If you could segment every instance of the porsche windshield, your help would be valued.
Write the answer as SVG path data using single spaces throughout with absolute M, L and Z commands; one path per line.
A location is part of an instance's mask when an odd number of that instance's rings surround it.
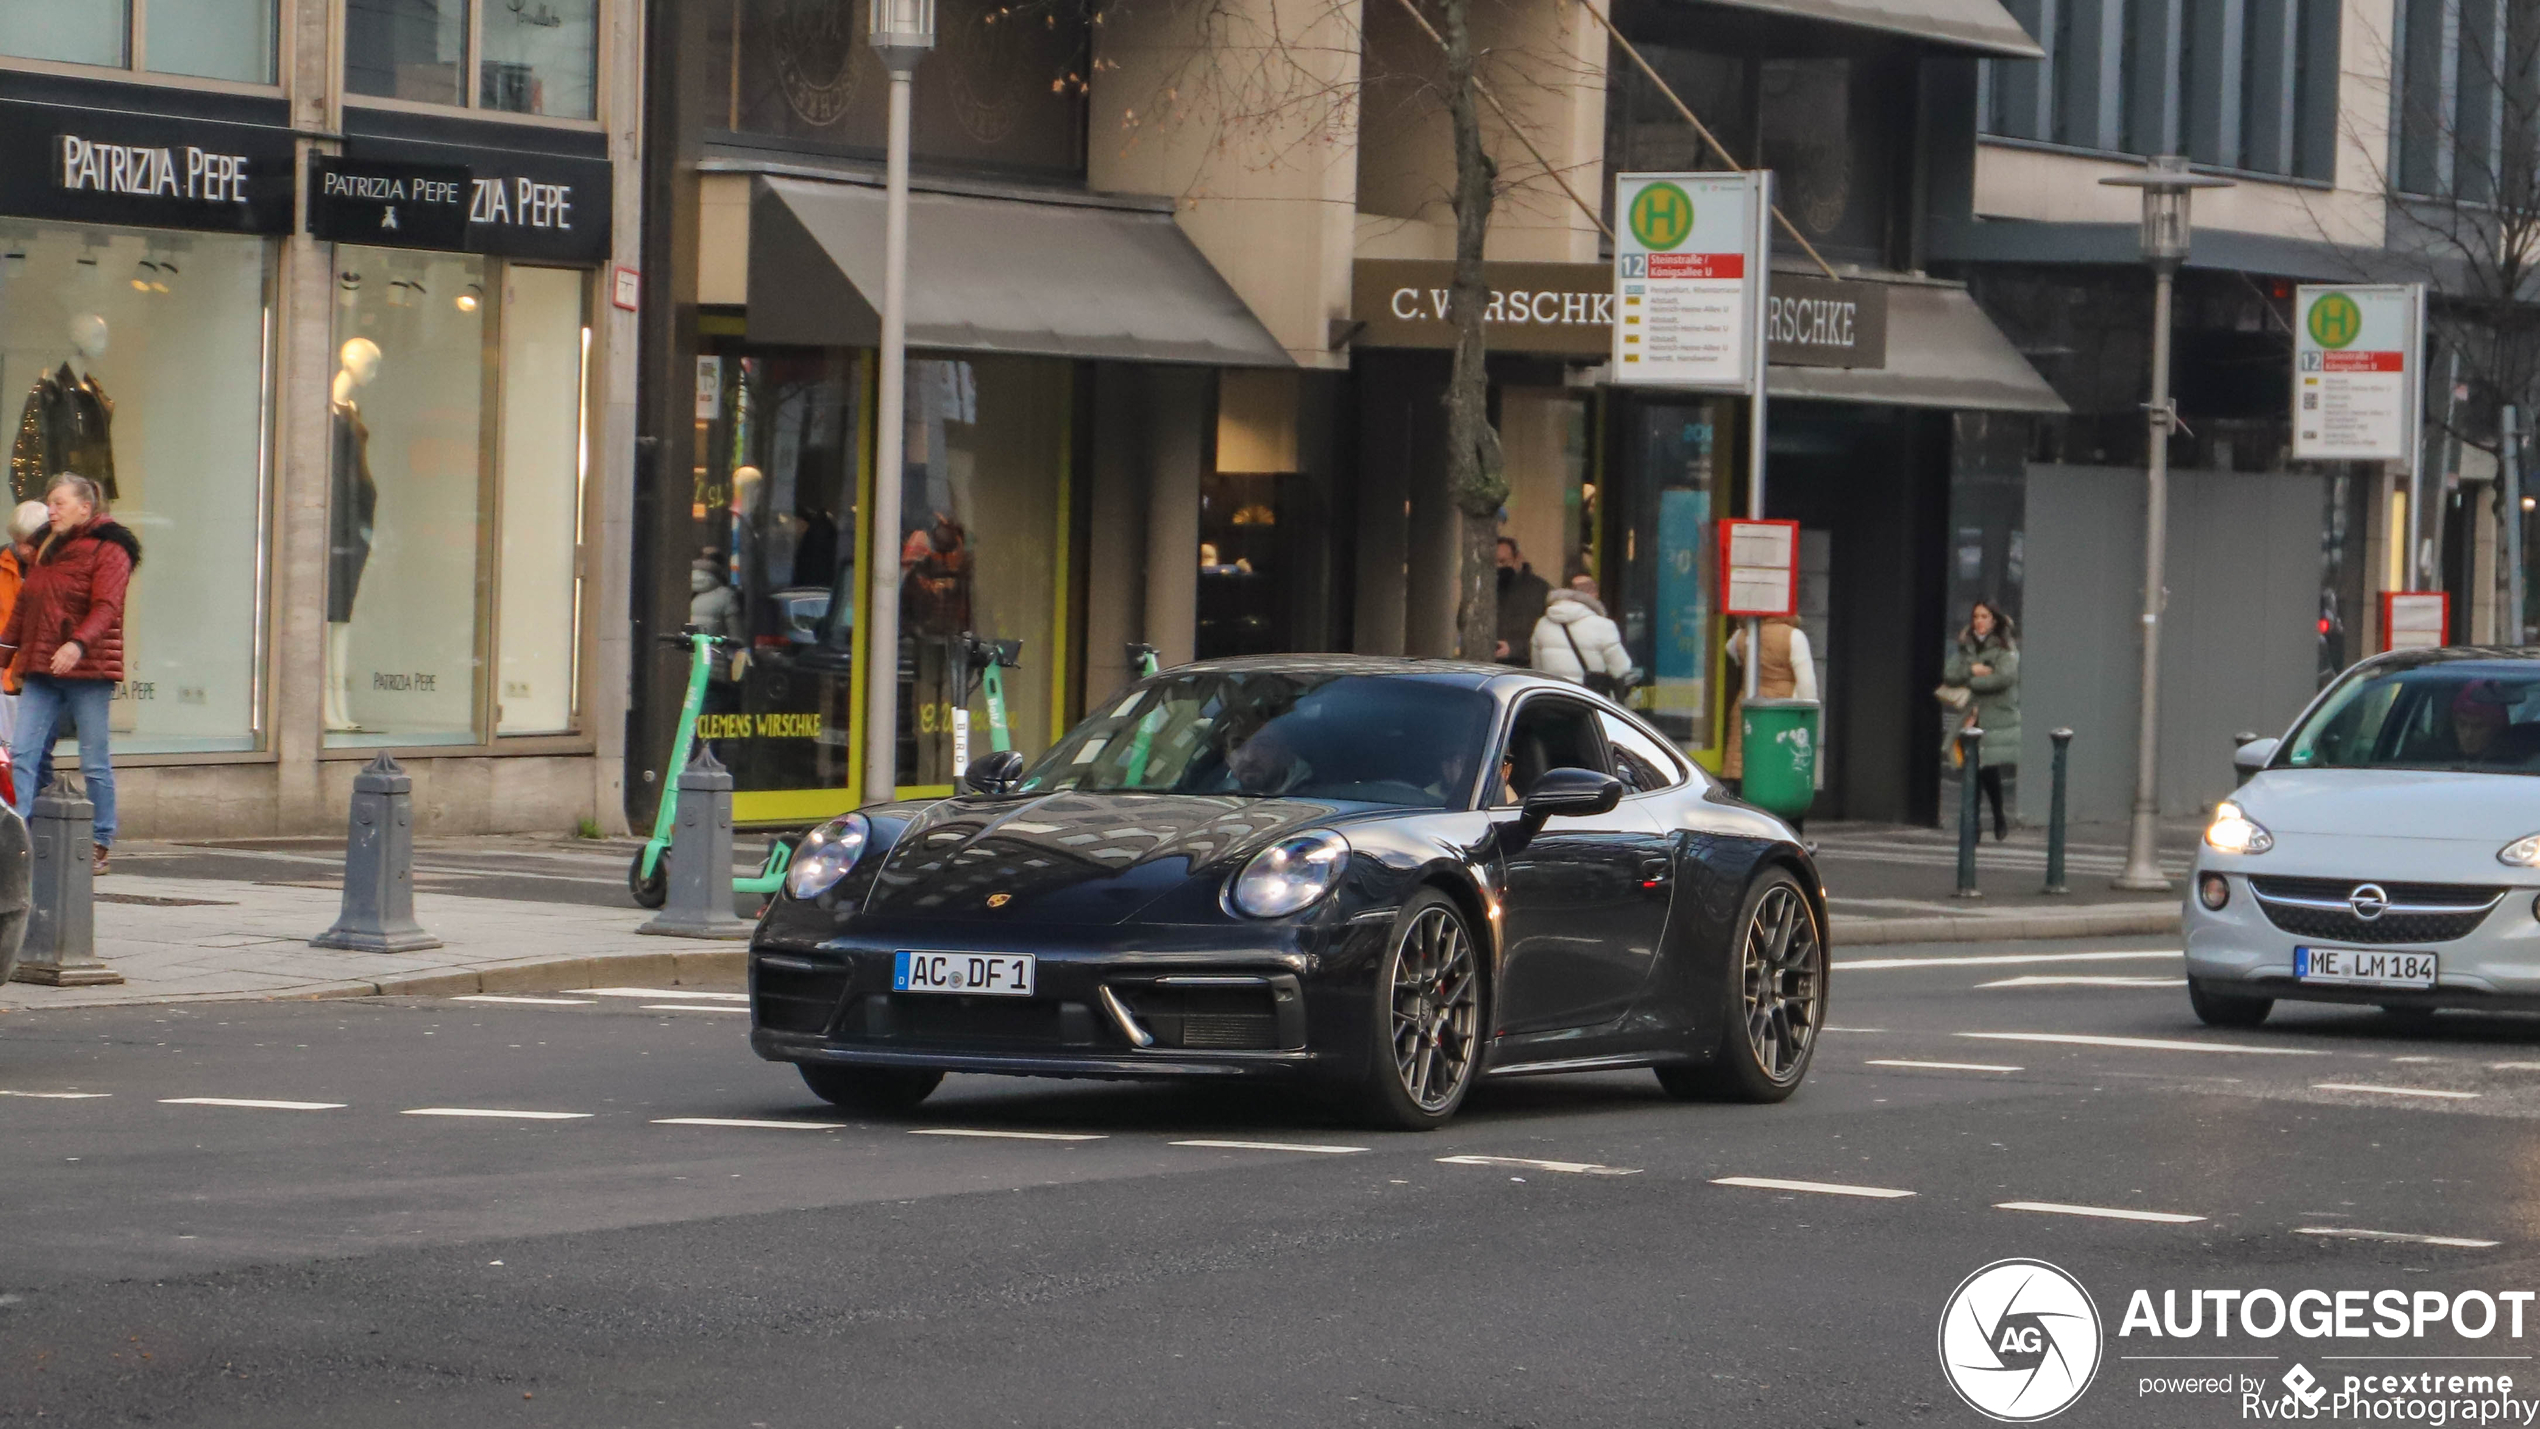
M 1020 792 L 1089 791 L 1166 792 L 1245 797 L 1295 797 L 1416 807 L 1460 807 L 1467 797 L 1493 705 L 1481 692 L 1420 679 L 1307 672 L 1222 671 L 1169 676 L 1145 682 L 1079 724 L 1027 773 Z
M 2277 768 L 2385 768 L 2540 774 L 2540 660 L 2454 660 L 2384 669 L 2345 680 L 2294 732 L 2272 762 Z

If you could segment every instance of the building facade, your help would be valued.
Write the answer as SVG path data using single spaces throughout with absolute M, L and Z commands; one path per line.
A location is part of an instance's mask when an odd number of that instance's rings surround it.
M 632 277 L 639 33 L 631 13 L 593 1 L 233 0 L 211 6 L 69 0 L 16 12 L 0 38 L 0 387 L 17 419 L 12 498 L 37 500 L 58 468 L 97 478 L 145 550 L 126 609 L 126 677 L 111 706 L 123 832 L 144 837 L 320 832 L 339 828 L 354 771 L 385 750 L 414 774 L 418 825 L 428 831 L 551 830 L 618 818 L 624 700 L 625 479 L 632 453 Z

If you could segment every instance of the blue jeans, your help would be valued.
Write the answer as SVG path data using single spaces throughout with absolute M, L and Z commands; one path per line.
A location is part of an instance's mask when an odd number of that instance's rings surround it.
M 24 689 L 18 700 L 17 721 L 10 748 L 16 783 L 15 808 L 22 818 L 30 816 L 40 773 L 55 740 L 66 722 L 76 734 L 87 796 L 94 806 L 94 841 L 111 847 L 116 829 L 115 791 L 109 752 L 109 706 L 115 682 L 98 679 L 62 679 L 30 673 L 22 677 Z

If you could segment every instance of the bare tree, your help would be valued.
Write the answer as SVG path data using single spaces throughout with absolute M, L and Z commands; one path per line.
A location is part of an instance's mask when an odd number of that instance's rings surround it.
M 1494 548 L 1508 490 L 1499 438 L 1489 419 L 1484 322 L 1491 298 L 1483 261 L 1494 212 L 1505 195 L 1548 176 L 1595 222 L 1595 211 L 1551 164 L 1493 90 L 1493 83 L 1559 88 L 1582 78 L 1562 58 L 1476 43 L 1476 0 L 1117 0 L 1095 16 L 1098 30 L 1130 6 L 1164 6 L 1181 49 L 1178 60 L 1161 71 L 1144 106 L 1129 111 L 1125 144 L 1148 142 L 1163 125 L 1209 125 L 1214 160 L 1266 167 L 1295 159 L 1310 146 L 1357 141 L 1371 84 L 1403 82 L 1403 101 L 1442 111 L 1450 129 L 1454 173 L 1446 195 L 1453 215 L 1454 265 L 1448 314 L 1457 331 L 1445 393 L 1447 494 L 1458 516 L 1457 648 L 1463 658 L 1489 661 L 1495 652 L 1497 597 Z M 1358 60 L 1374 18 L 1360 6 L 1399 8 L 1417 26 L 1437 63 L 1434 70 L 1371 75 L 1355 64 L 1335 64 L 1334 46 L 1356 44 Z M 1493 147 L 1522 149 L 1526 160 L 1510 174 Z

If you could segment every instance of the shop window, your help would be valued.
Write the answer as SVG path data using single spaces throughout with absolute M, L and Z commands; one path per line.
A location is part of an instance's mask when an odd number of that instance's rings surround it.
M 277 0 L 123 0 L 0 0 L 0 53 L 19 58 L 117 68 L 138 67 L 154 73 L 269 85 L 275 83 Z
M 1066 601 L 1057 584 L 1065 530 L 1058 473 L 1065 469 L 1071 367 L 1061 362 L 1018 358 L 913 361 L 909 362 L 906 462 L 902 494 L 899 773 L 902 786 L 942 787 L 955 780 L 953 709 L 970 709 L 973 757 L 988 750 L 988 710 L 979 690 L 962 690 L 961 636 L 1022 641 L 1022 668 L 1003 673 L 1013 746 L 1032 757 L 1053 737 L 1053 696 Z
M 593 116 L 598 0 L 483 0 L 484 27 L 478 103 L 483 107 L 521 113 L 576 118 Z
M 147 68 L 156 73 L 264 84 L 275 82 L 275 0 L 160 0 L 148 8 L 145 27 Z
M 344 81 L 349 93 L 445 104 L 462 103 L 469 0 L 347 0 Z
M 562 733 L 574 728 L 581 581 L 577 573 L 585 466 L 584 434 L 590 333 L 584 312 L 585 277 L 580 271 L 512 265 L 504 271 L 501 314 L 502 372 L 498 587 L 496 732 L 503 735 Z
M 126 0 L 0 0 L 0 51 L 21 58 L 122 68 L 127 65 L 130 12 Z
M 1608 566 L 1619 565 L 1610 592 L 1627 649 L 1648 678 L 1633 700 L 1659 730 L 1689 750 L 1717 747 L 1708 693 L 1718 660 L 1715 592 L 1717 473 L 1733 446 L 1733 404 L 1722 399 L 1629 407 L 1624 467 L 1627 480 L 1615 513 L 1621 551 L 1608 550 Z
M 843 350 L 756 348 L 699 358 L 693 540 L 681 570 L 690 625 L 744 643 L 745 653 L 719 655 L 710 668 L 699 734 L 734 776 L 740 818 L 824 816 L 853 806 L 846 792 L 860 717 L 852 676 L 859 585 L 858 454 L 864 447 L 865 362 Z M 824 804 L 800 804 L 801 791 L 835 791 Z
M 326 742 L 332 746 L 480 744 L 490 724 L 504 734 L 563 732 L 572 728 L 579 492 L 585 446 L 583 276 L 573 271 L 512 267 L 473 254 L 337 247 L 335 369 L 332 379 L 325 708 Z M 487 670 L 502 674 L 489 692 Z
M 13 499 L 39 499 L 50 475 L 69 469 L 104 483 L 116 518 L 137 534 L 145 556 L 130 588 L 125 625 L 126 680 L 116 691 L 110 717 L 118 754 L 248 749 L 257 746 L 270 373 L 268 347 L 271 271 L 267 244 L 247 237 L 0 223 L 0 399 L 8 402 Z
M 353 94 L 566 118 L 589 118 L 595 115 L 598 0 L 346 0 L 345 87 Z M 472 67 L 479 78 L 472 89 L 465 80 Z

